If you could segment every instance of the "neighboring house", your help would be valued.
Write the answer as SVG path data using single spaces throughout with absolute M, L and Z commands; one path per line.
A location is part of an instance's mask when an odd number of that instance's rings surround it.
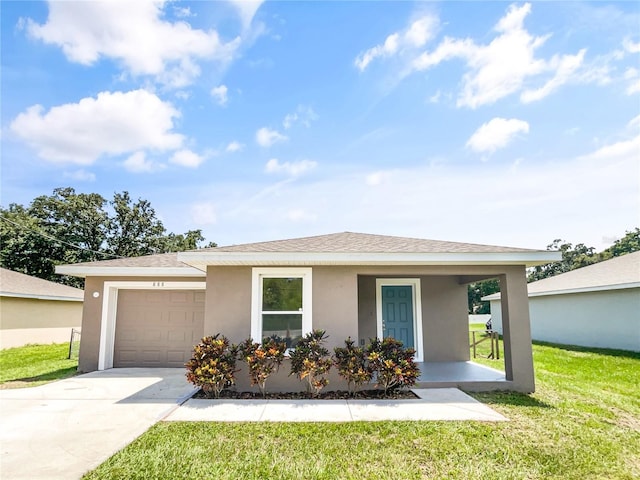
M 640 351 L 640 252 L 634 252 L 528 284 L 532 339 L 563 344 Z M 492 322 L 493 329 L 503 333 L 501 295 L 497 293 L 482 298 L 491 302 Z
M 327 346 L 331 349 L 350 337 L 363 344 L 373 337 L 392 336 L 415 348 L 424 373 L 442 370 L 445 365 L 453 367 L 439 384 L 464 385 L 469 388 L 533 391 L 534 383 L 526 287 L 526 267 L 560 259 L 556 252 L 352 233 L 345 233 L 196 250 L 187 252 L 59 266 L 57 273 L 85 277 L 85 297 L 79 369 L 84 372 L 115 367 L 155 366 L 182 366 L 190 357 L 193 345 L 204 335 L 223 333 L 235 344 L 249 337 L 257 339 L 272 335 L 284 336 L 291 343 L 313 329 L 325 329 L 329 337 Z M 505 372 L 499 380 L 478 384 L 451 377 L 454 367 L 469 361 L 467 283 L 499 277 L 503 291 L 508 293 L 505 318 L 512 326 L 512 335 L 505 338 Z M 283 367 L 270 388 L 286 389 L 299 388 L 298 382 Z
M 0 349 L 33 344 L 45 344 L 69 341 L 72 328 L 80 329 L 81 324 L 84 292 L 79 289 L 56 283 L 9 270 L 0 267 Z

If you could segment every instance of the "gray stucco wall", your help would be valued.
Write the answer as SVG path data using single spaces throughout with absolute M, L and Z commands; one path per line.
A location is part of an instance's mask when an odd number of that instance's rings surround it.
M 448 266 L 312 266 L 313 288 L 313 328 L 325 329 L 329 337 L 327 344 L 329 349 L 342 344 L 347 337 L 367 339 L 376 336 L 375 278 L 421 278 L 424 361 L 462 361 L 469 360 L 466 282 L 493 277 L 500 278 L 504 296 L 508 300 L 502 310 L 502 316 L 509 330 L 505 329 L 505 367 L 507 380 L 513 380 L 514 389 L 531 393 L 534 388 L 525 270 L 523 266 L 470 266 L 466 265 Z M 251 336 L 252 267 L 209 267 L 207 272 L 204 329 L 204 335 L 223 333 L 235 344 Z M 86 281 L 80 356 L 80 371 L 95 371 L 98 366 L 104 281 L 141 281 L 148 282 L 205 281 L 205 277 L 163 278 L 136 277 L 114 278 L 89 277 Z M 289 367 L 285 364 L 277 376 L 270 381 L 270 388 L 300 390 L 300 384 L 292 377 L 288 377 Z M 331 380 L 334 388 L 344 388 L 334 373 Z M 240 389 L 247 386 L 246 375 L 240 374 Z M 99 299 L 92 296 L 95 291 L 100 292 Z
M 570 345 L 640 351 L 640 288 L 616 290 L 530 297 L 529 304 L 532 339 L 537 340 Z M 492 325 L 495 330 L 502 333 L 502 320 L 500 299 L 491 301 Z

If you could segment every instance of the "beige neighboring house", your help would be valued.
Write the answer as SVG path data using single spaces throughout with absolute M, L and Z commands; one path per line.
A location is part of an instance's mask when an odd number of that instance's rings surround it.
M 617 257 L 601 262 L 528 284 L 532 339 L 537 340 L 570 345 L 640 351 L 640 251 Z M 504 329 L 500 294 L 493 294 L 482 298 L 491 302 L 492 328 L 502 333 Z
M 0 349 L 22 346 L 28 344 L 45 344 L 69 341 L 72 328 L 79 329 L 82 321 L 83 299 L 83 290 L 63 285 L 2 268 L 0 268 Z
M 192 347 L 204 335 L 223 334 L 236 344 L 249 337 L 256 339 L 277 335 L 292 344 L 312 329 L 326 329 L 330 350 L 350 337 L 363 344 L 370 338 L 391 336 L 416 349 L 416 359 L 421 365 L 420 386 L 458 386 L 478 390 L 504 389 L 533 392 L 534 380 L 526 286 L 526 267 L 560 259 L 556 252 L 344 232 L 335 234 L 196 250 L 177 253 L 59 266 L 56 273 L 85 277 L 85 295 L 79 368 L 83 372 L 120 367 L 182 367 L 191 355 Z M 504 318 L 512 334 L 505 336 L 505 372 L 500 372 L 469 362 L 467 283 L 498 277 L 507 298 Z M 285 365 L 270 383 L 273 389 L 300 390 L 300 384 Z M 330 380 L 333 387 L 341 385 L 335 374 Z

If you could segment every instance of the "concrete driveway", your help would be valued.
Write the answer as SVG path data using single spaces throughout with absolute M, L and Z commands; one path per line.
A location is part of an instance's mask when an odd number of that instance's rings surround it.
M 12 390 L 0 390 L 0 479 L 77 479 L 98 465 L 146 431 L 149 427 L 168 414 L 192 392 L 193 388 L 186 382 L 184 369 L 162 369 L 128 368 L 93 372 L 38 387 Z

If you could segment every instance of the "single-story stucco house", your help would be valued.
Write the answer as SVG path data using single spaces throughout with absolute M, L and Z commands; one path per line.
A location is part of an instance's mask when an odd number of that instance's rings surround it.
M 17 347 L 29 344 L 45 344 L 69 341 L 72 328 L 80 329 L 82 318 L 82 306 L 84 294 L 82 290 L 9 270 L 0 267 L 0 349 Z
M 531 321 L 532 339 L 570 345 L 640 351 L 640 252 L 634 252 L 528 284 L 529 304 Z M 501 295 L 497 293 L 482 298 L 491 302 L 492 328 L 500 332 L 504 331 L 501 304 Z
M 533 392 L 534 382 L 525 272 L 526 267 L 560 259 L 555 252 L 344 232 L 326 235 L 61 266 L 57 267 L 57 273 L 85 277 L 85 297 L 79 367 L 84 372 L 118 367 L 181 366 L 190 358 L 191 348 L 203 335 L 224 334 L 234 343 L 274 335 L 288 337 L 292 342 L 313 329 L 326 329 L 330 350 L 350 336 L 361 344 L 374 337 L 393 336 L 416 349 L 416 360 L 421 363 L 423 386 L 457 386 L 479 390 L 500 389 Z M 505 297 L 503 316 L 505 327 L 505 373 L 469 362 L 467 283 L 498 277 Z M 298 381 L 289 376 L 286 365 L 270 383 L 270 388 L 301 389 Z M 332 386 L 340 385 L 337 377 L 331 377 Z

